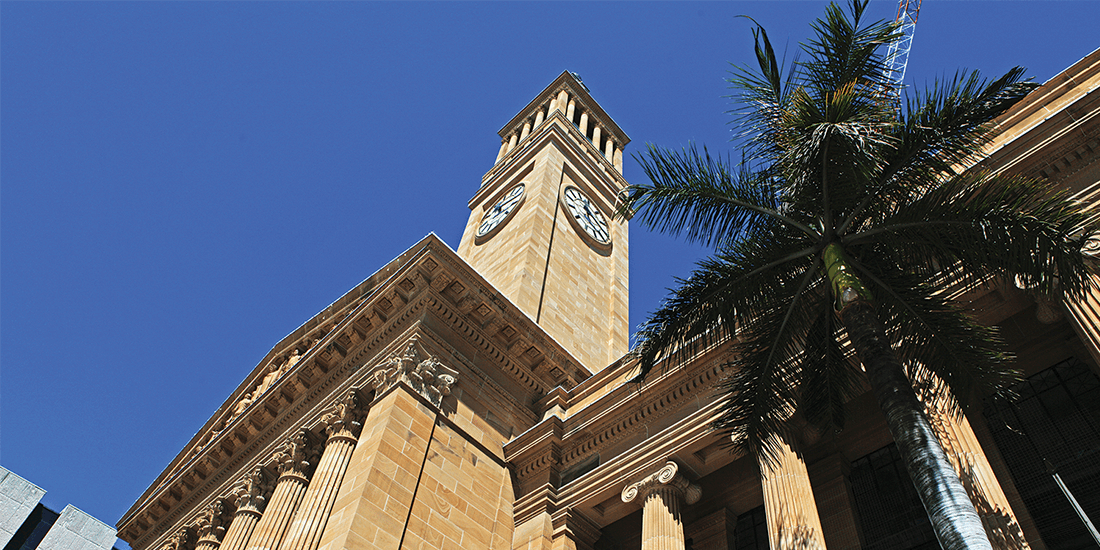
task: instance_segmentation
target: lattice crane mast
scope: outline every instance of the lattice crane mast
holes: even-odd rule
[[[911,48],[920,6],[922,0],[899,0],[895,21],[898,26],[899,37],[888,45],[886,60],[886,76],[895,97],[900,96],[909,54]]]

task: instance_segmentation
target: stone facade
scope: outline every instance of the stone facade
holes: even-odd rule
[[[873,515],[860,505],[860,466],[890,443],[884,420],[869,394],[853,400],[852,423],[840,434],[796,434],[776,466],[762,467],[749,457],[731,455],[709,426],[718,413],[712,388],[729,364],[725,345],[702,350],[688,363],[657,370],[640,386],[628,383],[634,366],[622,358],[627,342],[627,223],[609,222],[606,240],[585,223],[612,218],[617,194],[623,188],[622,149],[629,140],[571,74],[565,72],[502,129],[497,162],[469,203],[471,216],[457,253],[430,234],[280,342],[119,521],[119,534],[137,550],[187,549],[312,550],[425,548],[551,550],[875,547]],[[1044,86],[1005,116],[986,168],[1068,176],[1051,183],[1088,196],[1096,189],[1099,51]],[[1098,319],[1094,301],[1063,306],[1014,287],[994,284],[953,290],[981,321],[1001,326],[1029,376],[1071,355],[1096,374]],[[952,417],[948,403],[929,399],[926,406],[941,441],[973,498],[996,548],[1048,548],[1034,519],[980,410]],[[587,201],[582,213],[564,192],[576,188]]]

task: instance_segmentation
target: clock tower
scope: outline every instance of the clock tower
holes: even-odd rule
[[[620,358],[628,350],[628,222],[613,220],[618,194],[628,185],[622,174],[622,155],[629,138],[590,96],[586,87],[568,71],[564,72],[499,131],[502,141],[495,165],[483,178],[480,188],[469,202],[471,213],[457,253],[580,361],[592,373]]]

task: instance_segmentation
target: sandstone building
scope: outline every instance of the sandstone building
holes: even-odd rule
[[[633,366],[622,358],[628,343],[628,223],[611,221],[617,195],[627,184],[621,174],[626,135],[572,75],[564,72],[502,129],[497,161],[469,202],[470,218],[456,253],[431,234],[386,265],[276,345],[118,523],[119,535],[137,550],[489,549],[679,549],[836,548],[935,548],[934,538],[870,394],[854,400],[853,422],[841,434],[807,434],[775,469],[762,471],[751,457],[731,455],[708,427],[717,410],[711,388],[729,360],[721,345],[652,376],[641,388],[627,383]],[[944,413],[942,403],[927,403],[937,434],[963,479],[996,548],[1086,548],[1088,536],[1046,471],[1036,471],[1035,460],[1050,460],[1087,510],[1100,515],[1100,370],[1100,302],[1055,304],[1008,284],[955,290],[983,322],[1001,325],[1029,378],[1017,409],[972,411],[960,420]],[[985,168],[1046,176],[1051,183],[1090,198],[1099,186],[1100,54],[1098,50],[1046,84],[1005,116]]]

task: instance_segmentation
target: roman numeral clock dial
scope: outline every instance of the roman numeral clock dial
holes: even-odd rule
[[[475,237],[479,239],[486,239],[496,232],[511,215],[523,201],[525,194],[525,185],[521,183],[514,187],[485,213],[476,232]]]
[[[564,190],[563,197],[570,219],[574,226],[582,235],[587,237],[599,247],[607,247],[611,245],[610,231],[606,218],[594,204],[578,188],[570,186]]]

